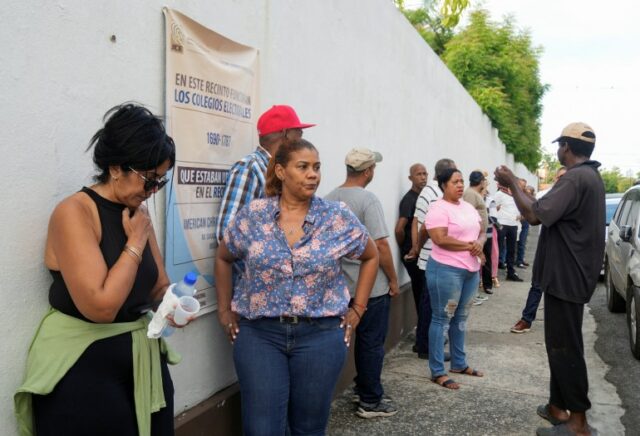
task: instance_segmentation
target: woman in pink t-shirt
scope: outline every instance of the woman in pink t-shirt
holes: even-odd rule
[[[481,219],[476,209],[462,199],[465,184],[460,170],[450,168],[438,176],[438,183],[444,197],[431,204],[425,220],[425,225],[433,244],[433,249],[426,268],[426,279],[432,307],[432,319],[429,330],[429,365],[433,382],[450,389],[458,389],[459,385],[448,377],[444,364],[444,336],[448,331],[451,356],[451,368],[449,372],[481,377],[483,374],[467,365],[464,347],[468,311],[479,284],[479,271],[483,257],[483,247],[486,236],[481,229]]]

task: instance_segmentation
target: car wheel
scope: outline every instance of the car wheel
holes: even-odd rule
[[[631,351],[636,359],[640,359],[640,322],[640,289],[632,285],[628,291],[627,306],[627,323],[628,327]]]
[[[607,261],[605,268],[605,282],[607,305],[609,311],[613,313],[625,312],[625,302],[621,295],[617,291],[611,277],[610,268]]]

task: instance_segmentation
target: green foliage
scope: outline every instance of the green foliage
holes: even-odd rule
[[[404,9],[404,2],[401,0],[396,0],[396,4],[408,20],[422,37],[439,56],[443,54],[445,49],[446,44],[453,36],[453,29],[459,20],[459,16],[453,18],[440,13],[445,7],[444,3],[440,10],[437,6],[437,0],[425,0],[422,8],[408,10]],[[468,0],[464,2],[458,2],[468,4]]]
[[[507,18],[502,24],[490,21],[488,12],[484,10],[477,10],[471,13],[469,25],[449,41],[442,56],[443,60],[488,116],[508,150],[532,172],[537,168],[542,156],[540,148],[540,126],[539,121],[542,111],[541,100],[548,87],[540,83],[538,66],[541,48],[532,46],[530,35],[527,31],[520,31],[516,29],[511,18]]]
[[[480,9],[472,12],[469,25],[456,34],[454,29],[463,10],[470,5],[470,0],[425,0],[423,8],[412,10],[404,10],[404,0],[396,0],[396,4],[423,38],[442,59],[491,120],[492,124],[499,132],[499,136],[509,152],[530,170],[535,171],[542,157],[540,146],[540,119],[542,112],[542,98],[549,86],[542,84],[539,77],[539,58],[543,50],[539,47],[533,47],[529,33],[516,29],[512,18],[507,18],[501,23],[491,22],[488,11]],[[438,7],[439,1],[443,1],[442,6]]]
[[[561,165],[558,160],[556,155],[548,152],[543,152],[541,161],[539,167],[540,169],[544,170],[544,177],[539,180],[540,184],[548,185],[553,184],[555,176],[557,172]]]
[[[624,176],[621,172],[619,168],[614,166],[611,170],[603,169],[600,172],[602,178],[605,186],[605,192],[608,193],[624,192],[631,187],[634,183],[634,178],[630,176]]]

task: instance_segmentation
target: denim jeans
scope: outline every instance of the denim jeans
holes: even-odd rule
[[[301,321],[297,324],[285,324],[276,319],[265,318],[254,320],[240,319],[239,332],[234,345],[233,356],[241,393],[243,431],[245,435],[284,435],[287,431],[292,435],[325,435],[329,415],[332,395],[346,357],[347,348],[344,342],[344,330],[339,327],[341,320],[337,317]]]
[[[527,221],[523,220],[521,223],[521,229],[519,237],[517,242],[517,246],[516,265],[518,265],[524,262],[524,257],[525,253],[528,234],[530,225]]]
[[[530,287],[525,307],[522,312],[522,319],[531,325],[535,319],[536,315],[542,296],[542,292],[538,284],[534,282],[531,282],[531,287]]]
[[[428,330],[431,317],[431,313],[426,284],[424,271],[419,268],[416,260],[408,261],[403,259],[402,261],[411,279],[411,283],[415,305],[417,313],[417,323],[415,347],[418,353],[428,353]],[[424,300],[426,293],[426,302]]]
[[[515,272],[514,268],[517,244],[517,226],[511,226],[503,225],[501,230],[499,230],[500,254],[501,264],[506,262],[507,272],[507,276],[512,276]]]
[[[431,302],[428,288],[426,282],[425,272],[421,270],[420,271],[423,277],[424,291],[421,296],[419,308],[420,314],[418,318],[418,323],[416,331],[416,347],[418,353],[429,353],[429,332],[432,316]]]
[[[355,366],[357,374],[354,380],[356,384],[356,391],[360,397],[360,401],[368,405],[377,405],[381,400],[384,392],[381,382],[381,375],[384,357],[384,347],[388,326],[390,303],[390,296],[386,294],[378,297],[370,298],[368,302],[367,309],[356,329],[356,337],[354,347]]]
[[[466,355],[464,348],[466,329],[466,322],[472,299],[477,292],[479,281],[479,271],[472,271],[443,264],[436,261],[431,257],[427,263],[426,276],[432,307],[432,319],[429,331],[429,363],[432,379],[447,374],[444,365],[444,337],[448,332],[452,369],[461,370],[467,368]]]

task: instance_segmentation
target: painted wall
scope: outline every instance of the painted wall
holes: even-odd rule
[[[261,50],[261,108],[280,103],[294,105],[303,121],[318,123],[304,135],[319,148],[323,162],[323,180],[319,193],[324,194],[344,180],[343,155],[353,146],[364,146],[380,150],[384,157],[370,186],[386,207],[388,229],[392,232],[400,199],[409,186],[406,178],[410,164],[423,161],[431,172],[437,158],[452,157],[466,175],[475,168],[490,169],[501,163],[514,167],[490,122],[460,84],[388,0],[266,0],[114,1],[87,2],[78,0],[36,1],[10,0],[4,4],[0,39],[6,42],[0,52],[0,92],[4,103],[0,109],[0,171],[4,183],[0,195],[4,209],[0,217],[0,295],[7,306],[3,317],[5,334],[0,342],[0,393],[0,427],[7,436],[15,431],[11,393],[21,382],[28,345],[47,306],[47,292],[51,279],[43,263],[43,249],[49,215],[60,200],[91,182],[92,169],[91,156],[84,151],[107,109],[128,99],[142,102],[161,115],[164,104],[164,28],[161,10],[164,5],[178,9],[216,32]],[[170,339],[184,357],[183,363],[172,369],[176,391],[176,413],[189,408],[236,380],[230,357],[231,349],[218,326],[215,314],[208,314]],[[160,194],[157,203],[150,206],[160,241],[164,238],[164,198]],[[515,166],[517,173],[532,181],[536,179],[520,165]]]

